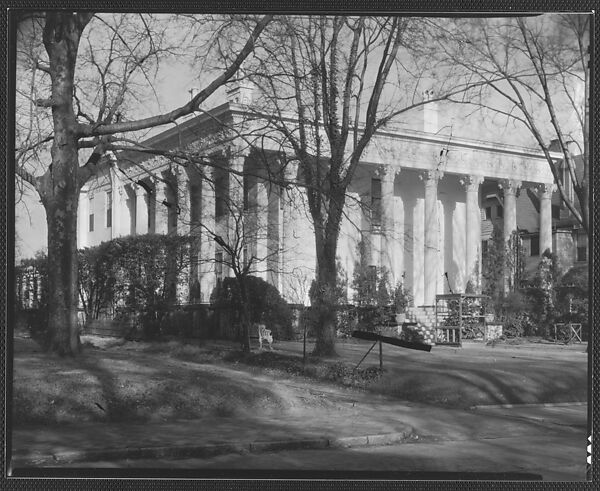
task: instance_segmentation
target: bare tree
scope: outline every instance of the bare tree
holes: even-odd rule
[[[294,273],[282,264],[281,257],[284,253],[277,224],[272,223],[271,213],[280,210],[280,200],[284,199],[281,186],[270,181],[268,173],[261,172],[259,159],[259,167],[254,169],[233,169],[229,166],[219,167],[215,162],[211,173],[202,174],[203,185],[202,192],[209,192],[211,197],[202,197],[202,203],[211,203],[210,209],[202,211],[203,219],[190,222],[192,236],[201,233],[204,241],[213,241],[215,246],[215,253],[201,256],[199,267],[213,264],[217,277],[234,276],[240,294],[241,322],[243,331],[242,346],[245,351],[250,351],[251,306],[249,303],[248,276],[266,276],[272,280]],[[216,203],[216,212],[213,216],[212,197]]]
[[[438,29],[438,45],[441,55],[455,66],[460,66],[471,75],[477,86],[457,102],[478,106],[483,110],[498,114],[526,128],[544,154],[563,202],[580,226],[589,234],[589,96],[590,74],[589,67],[590,15],[562,14],[515,18],[464,20],[445,22],[431,21]],[[571,144],[575,144],[583,162],[579,167]],[[557,160],[550,152],[559,152],[562,158]],[[568,183],[572,183],[572,194]]]
[[[79,191],[88,179],[97,173],[99,161],[115,139],[137,132],[173,123],[199,110],[199,105],[230,79],[253,50],[259,36],[272,17],[266,16],[258,19],[242,44],[230,43],[238,50],[231,54],[231,61],[187,103],[173,110],[146,115],[141,110],[147,107],[143,100],[136,100],[134,87],[152,87],[153,72],[162,57],[174,49],[173,42],[181,43],[183,39],[163,25],[163,19],[152,15],[126,16],[63,11],[53,11],[22,18],[19,26],[21,54],[19,80],[31,79],[31,89],[22,91],[37,107],[47,109],[48,115],[38,117],[37,112],[17,125],[19,141],[15,158],[17,175],[38,193],[46,212],[48,231],[50,349],[59,353],[73,355],[79,352],[77,325],[77,214]],[[50,157],[42,152],[43,146],[50,147]],[[93,149],[88,158],[84,160],[85,149]]]
[[[316,287],[311,302],[317,313],[317,340],[314,351],[318,356],[335,353],[336,291],[336,255],[340,230],[348,189],[363,154],[375,134],[401,114],[429,102],[441,100],[463,89],[444,85],[444,81],[436,81],[437,96],[429,101],[421,99],[423,90],[431,88],[432,66],[418,56],[427,56],[424,24],[416,18],[384,17],[313,16],[280,18],[261,39],[253,60],[244,66],[244,75],[260,88],[259,104],[261,118],[267,118],[271,138],[280,142],[290,158],[298,163],[315,234],[316,269]]]

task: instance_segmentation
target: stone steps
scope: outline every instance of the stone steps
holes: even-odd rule
[[[429,306],[425,306],[421,307],[409,307],[406,312],[407,320],[410,322],[416,322],[418,328],[421,332],[424,338],[426,343],[434,345],[435,343],[435,307]]]

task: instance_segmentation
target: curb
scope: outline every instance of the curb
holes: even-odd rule
[[[52,454],[32,454],[14,456],[12,467],[29,467],[47,464],[62,464],[87,462],[107,460],[142,459],[150,459],[155,458],[166,459],[207,458],[227,454],[261,453],[288,450],[321,449],[332,448],[345,448],[367,446],[381,446],[404,442],[412,435],[413,429],[407,426],[405,430],[393,433],[334,438],[319,438],[294,440],[241,442],[216,444],[167,446],[145,447],[132,447],[97,450],[83,450],[59,452]]]
[[[588,404],[587,402],[582,402],[577,402],[548,403],[535,403],[513,404],[484,405],[477,405],[469,407],[469,410],[492,409],[499,409],[522,408],[549,407],[563,407],[580,406],[584,406]]]

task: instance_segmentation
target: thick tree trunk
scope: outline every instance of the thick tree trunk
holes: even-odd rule
[[[78,264],[76,232],[77,228],[77,198],[75,197],[56,203],[49,204],[46,208],[48,231],[48,279],[49,283],[48,300],[49,311],[48,320],[49,349],[61,355],[75,355],[79,353],[79,335],[77,321],[78,289]]]
[[[49,314],[48,320],[49,348],[61,355],[76,355],[79,351],[79,335],[77,325],[78,285],[77,224],[77,213],[80,185],[78,176],[79,162],[78,155],[77,122],[73,109],[73,82],[80,34],[92,15],[67,12],[48,12],[44,32],[44,43],[49,57],[51,81],[51,102],[54,136],[51,152],[52,164],[44,175],[38,179],[37,188],[46,211],[48,231],[48,291]]]
[[[338,304],[336,284],[337,280],[336,249],[335,245],[336,241],[332,243],[322,244],[321,249],[317,243],[318,256],[317,283],[311,300],[312,304],[316,311],[317,317],[316,342],[313,354],[317,356],[331,356],[336,355],[335,349],[337,313]]]
[[[246,289],[246,284],[244,276],[236,276],[240,290],[241,304],[241,314],[242,336],[241,345],[242,343],[242,351],[248,353],[251,351],[250,346],[250,323],[248,303],[248,295]]]

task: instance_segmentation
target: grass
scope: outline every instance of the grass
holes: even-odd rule
[[[311,384],[315,381],[363,390],[404,400],[453,407],[467,407],[480,404],[559,402],[585,401],[587,397],[587,359],[582,348],[521,344],[481,345],[463,349],[435,348],[430,354],[384,347],[384,371],[379,370],[377,355],[371,354],[359,368],[354,368],[369,346],[352,340],[338,343],[338,357],[330,359],[308,358],[305,366],[301,360],[301,343],[276,343],[276,351],[262,350],[248,354],[239,351],[237,344],[225,342],[189,343],[174,341],[160,343],[122,342],[107,340],[87,342],[83,356],[75,359],[61,358],[43,353],[28,339],[15,339],[13,421],[16,425],[70,423],[82,421],[145,422],[204,417],[243,417],[250,414],[282,414],[290,407],[291,392],[285,393],[285,380],[296,379]]]
[[[280,410],[287,403],[266,387],[214,372],[197,363],[200,354],[205,362],[214,359],[214,354],[200,348],[176,343],[142,345],[131,349],[135,342],[103,349],[86,349],[83,355],[77,359],[63,358],[38,352],[20,353],[15,349],[13,395],[13,421],[16,425],[27,424],[55,424],[91,421],[132,422],[163,421],[213,416],[242,416],[247,412],[266,412]],[[194,359],[196,363],[183,365],[179,360]]]

